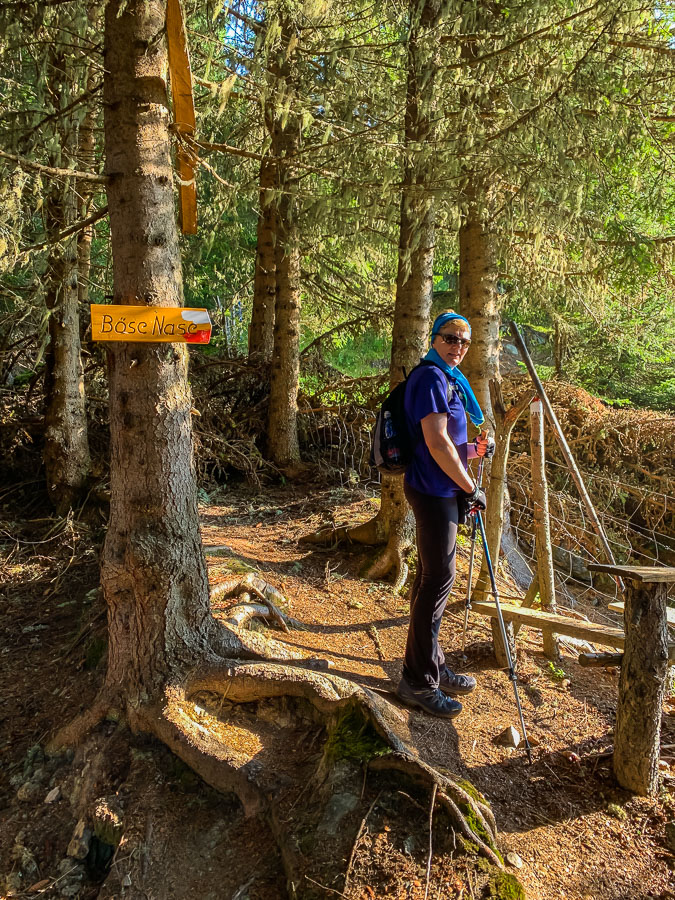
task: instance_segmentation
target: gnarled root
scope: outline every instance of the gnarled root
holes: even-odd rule
[[[383,550],[365,571],[365,576],[371,580],[383,580],[393,569],[395,576],[393,591],[397,594],[406,583],[409,571],[404,555],[409,546],[403,543],[397,534],[392,534]]]
[[[284,633],[289,633],[290,629],[300,630],[304,629],[303,623],[287,615],[280,607],[288,605],[288,601],[278,589],[250,571],[247,575],[231,578],[211,588],[210,593],[211,603],[224,599],[237,598],[239,602],[232,605],[228,610],[229,616],[223,621],[241,628],[252,619],[258,617],[273,621]],[[252,604],[251,594],[259,599],[262,604]]]
[[[335,546],[344,540],[370,546],[386,545],[382,551],[364,572],[365,577],[372,580],[383,580],[392,570],[394,574],[394,592],[402,589],[408,577],[408,567],[405,561],[405,554],[412,544],[414,531],[411,514],[405,507],[399,507],[395,518],[388,519],[381,509],[376,516],[366,522],[356,526],[327,527],[301,538],[301,542],[329,546]]]
[[[369,725],[375,734],[364,753],[373,755],[368,761],[371,770],[400,772],[419,785],[437,787],[439,799],[457,830],[464,838],[477,846],[479,853],[496,866],[503,867],[496,850],[496,823],[490,807],[481,799],[469,793],[454,780],[442,774],[421,760],[412,745],[405,714],[371,691],[337,676],[267,664],[225,662],[206,666],[193,672],[186,687],[186,697],[205,692],[230,703],[243,704],[283,697],[293,697],[306,701],[319,713],[328,733],[324,755],[324,767],[331,748],[338,747],[344,740],[345,723],[362,722],[358,730],[360,736]]]
[[[379,513],[366,522],[357,525],[331,526],[325,526],[314,532],[303,536],[299,539],[299,543],[335,547],[344,541],[370,546],[382,544],[387,540],[387,524]]]
[[[328,668],[327,661],[311,657],[263,634],[247,629],[248,624],[254,619],[259,618],[273,623],[285,633],[289,633],[291,629],[304,630],[305,624],[287,615],[279,606],[288,604],[282,593],[254,573],[250,572],[243,576],[238,575],[210,588],[211,603],[221,600],[233,599],[233,603],[225,608],[222,614],[212,620],[210,646],[216,656],[228,658],[268,660],[281,662],[304,661],[317,668]],[[255,596],[260,602],[254,602],[251,595]]]
[[[118,699],[117,695],[111,691],[103,689],[97,696],[91,706],[59,729],[47,744],[47,752],[54,753],[67,748],[75,747],[101,722],[108,716]]]

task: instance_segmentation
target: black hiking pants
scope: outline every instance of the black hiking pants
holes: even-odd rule
[[[403,674],[407,682],[415,689],[438,688],[440,673],[445,667],[445,658],[438,639],[442,616],[455,578],[456,546],[458,519],[457,498],[442,498],[420,493],[404,482],[404,492],[415,516],[418,554],[417,573],[410,592],[410,620],[404,659]]]

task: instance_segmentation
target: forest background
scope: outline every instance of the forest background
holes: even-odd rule
[[[297,478],[319,442],[332,446],[335,421],[316,424],[315,414],[336,413],[340,421],[374,409],[383,393],[425,350],[431,315],[451,305],[472,319],[474,342],[465,369],[492,422],[490,382],[498,382],[500,322],[510,317],[527,326],[531,345],[550,345],[547,375],[558,375],[559,408],[580,384],[611,406],[643,406],[666,412],[675,408],[673,296],[672,17],[671,5],[541,2],[519,5],[413,0],[409,3],[184,3],[197,115],[195,125],[172,118],[168,131],[181,179],[169,173],[159,150],[171,111],[160,69],[152,69],[163,35],[165,3],[116,0],[110,3],[1,3],[0,142],[0,361],[5,495],[35,511],[46,495],[60,516],[91,498],[105,519],[109,463],[118,467],[101,580],[111,608],[108,682],[127,694],[129,720],[142,729],[155,722],[137,698],[155,697],[167,669],[174,673],[215,637],[205,610],[208,600],[184,420],[194,420],[197,475],[203,496],[240,472],[256,485]],[[181,391],[186,356],[101,348],[89,336],[88,303],[111,301],[207,306],[216,322],[211,346],[189,349],[193,407]],[[396,563],[396,583],[402,578],[406,520],[398,488],[384,481],[381,514],[365,526],[367,542],[396,544],[369,572],[381,578]],[[153,624],[178,615],[180,641],[159,661],[153,641],[140,628],[133,646],[119,614],[125,603],[146,603]],[[641,484],[671,492],[667,444],[640,433],[629,449]],[[123,131],[115,116],[127,101],[124,46],[149,65],[137,120],[145,138]],[[190,167],[197,171],[198,232],[182,236],[177,256],[170,226]],[[135,595],[114,576],[115,553],[149,531],[162,552],[137,558]],[[155,437],[158,450],[142,481],[131,475]],[[172,580],[156,564],[161,555],[186,581]],[[146,514],[144,499],[149,493],[163,499]],[[138,30],[126,45],[121,36],[131,22]],[[236,636],[249,653],[256,636]],[[663,502],[656,521],[673,523]],[[173,604],[175,583],[190,585]],[[168,473],[176,476],[174,492],[164,489]],[[342,478],[359,477],[344,460]],[[590,440],[584,432],[577,450],[582,455]],[[657,460],[639,467],[643,451]],[[108,701],[91,707],[102,718]]]

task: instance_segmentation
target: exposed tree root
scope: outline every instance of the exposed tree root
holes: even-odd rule
[[[368,546],[382,545],[387,539],[388,528],[383,516],[379,513],[366,522],[358,525],[346,525],[338,527],[332,526],[323,527],[316,531],[300,538],[300,543],[314,544],[324,546],[336,546],[344,541],[356,543]]]
[[[201,660],[189,673],[181,666],[166,683],[161,695],[145,702],[129,701],[122,712],[132,731],[154,735],[215,790],[237,795],[247,816],[260,816],[267,822],[276,841],[285,872],[289,897],[314,896],[307,886],[314,882],[318,857],[300,850],[300,841],[309,820],[318,827],[333,794],[332,782],[338,761],[345,761],[351,794],[360,795],[362,764],[374,775],[387,773],[434,792],[457,834],[493,865],[503,868],[496,846],[496,823],[490,808],[479,794],[425,763],[414,748],[408,726],[409,715],[368,689],[334,675],[267,661],[256,662],[218,658],[208,650],[197,655]],[[238,656],[247,656],[251,649],[269,656],[269,639],[239,627],[259,612],[238,604],[231,612],[226,628],[213,624],[229,635],[224,645],[231,647],[235,636]],[[107,714],[115,697],[110,691],[103,691],[91,709],[61,730],[50,744],[54,748],[76,743]],[[291,813],[302,795],[307,805],[300,818]],[[325,859],[323,842],[319,840],[315,851]],[[240,638],[252,638],[250,647],[238,642]],[[269,615],[268,604],[253,604]]]
[[[364,577],[373,580],[381,580],[394,571],[394,591],[398,592],[404,586],[408,576],[408,567],[405,561],[405,554],[412,544],[414,531],[410,512],[406,508],[403,515],[388,520],[382,509],[373,518],[366,522],[355,526],[325,527],[300,539],[302,543],[316,544],[324,546],[336,546],[344,541],[352,542],[367,546],[385,546],[375,559],[364,571]]]
[[[496,823],[490,807],[478,796],[473,796],[453,780],[442,774],[422,761],[412,746],[407,726],[407,717],[372,691],[336,676],[293,669],[276,665],[244,663],[234,661],[205,667],[192,673],[186,689],[186,696],[202,690],[221,695],[231,703],[248,703],[274,697],[291,696],[308,701],[324,718],[330,736],[345,716],[358,707],[391,752],[373,757],[369,762],[371,769],[400,771],[418,784],[438,787],[439,797],[457,830],[478,847],[479,852],[495,865],[501,867],[502,863],[495,851]]]
[[[58,730],[48,743],[47,748],[48,752],[54,753],[66,748],[77,746],[99,723],[105,719],[119,700],[119,696],[114,692],[104,689],[98,695],[91,706]]]
[[[283,643],[267,636],[248,629],[248,625],[253,619],[260,618],[275,625],[286,634],[292,629],[301,630],[305,628],[303,623],[287,615],[279,606],[287,604],[287,600],[279,590],[250,571],[244,575],[234,576],[211,588],[210,593],[211,602],[230,599],[234,601],[225,611],[223,616],[213,620],[210,638],[210,647],[217,657],[253,659],[283,662],[304,661],[317,668],[328,668],[328,661],[307,656]],[[253,602],[251,593],[262,602],[258,603]]]
[[[232,577],[210,589],[210,599],[212,603],[219,600],[235,598],[239,601],[228,610],[229,615],[225,622],[241,628],[253,618],[258,617],[272,620],[283,632],[289,633],[290,629],[301,630],[305,627],[303,623],[287,615],[281,607],[289,603],[278,589],[250,571],[245,575]],[[255,604],[251,605],[251,594],[259,599],[265,608]],[[243,607],[251,609],[248,614],[233,611]]]

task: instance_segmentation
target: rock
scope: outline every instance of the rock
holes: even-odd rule
[[[670,851],[675,855],[675,821],[671,821],[665,824],[665,837],[666,843]]]
[[[528,742],[531,748],[540,746],[540,740],[536,736],[528,734]],[[525,748],[526,744],[525,745],[525,740],[524,738],[519,741],[518,748],[521,749]]]
[[[522,858],[514,851],[510,851],[506,853],[505,859],[508,865],[515,868],[520,869],[522,868],[524,864]]]
[[[85,820],[81,819],[77,824],[75,828],[67,849],[67,856],[77,859],[84,859],[88,853],[92,835],[92,829],[87,825]]]
[[[59,865],[60,878],[54,883],[59,895],[68,898],[76,897],[80,893],[85,876],[85,869],[83,864],[75,861],[71,858],[62,859]]]
[[[130,876],[127,872],[123,877],[121,882],[123,887],[131,887],[132,883],[132,881]]]
[[[18,800],[22,802],[30,802],[36,799],[40,792],[40,785],[28,780],[18,790],[16,795]]]
[[[493,743],[502,746],[516,748],[520,745],[521,737],[519,733],[514,726],[508,726],[505,730],[493,738]]]
[[[318,827],[318,831],[331,835],[336,835],[341,821],[346,815],[357,807],[360,799],[355,795],[348,793],[336,793],[331,798],[327,805],[323,818]]]
[[[61,796],[61,789],[58,785],[49,791],[45,798],[44,803],[53,803],[59,800]]]

